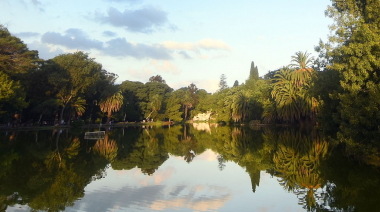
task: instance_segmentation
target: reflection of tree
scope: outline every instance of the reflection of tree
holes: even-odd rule
[[[223,157],[223,161],[233,161],[239,165],[245,168],[251,179],[252,191],[255,192],[256,188],[259,184],[260,180],[260,172],[271,168],[272,153],[273,149],[272,144],[263,139],[262,131],[256,130],[258,131],[251,130],[244,128],[230,128],[227,127],[223,128],[217,128],[217,131],[211,134],[215,136],[214,140],[216,140],[216,147],[215,151],[219,152],[219,157]]]
[[[184,157],[184,160],[188,163],[192,162],[195,157],[205,150],[204,146],[199,145],[198,140],[199,139],[195,138],[194,134],[190,133],[190,128],[189,130],[188,126],[184,125],[185,126],[174,126],[167,130],[164,134],[164,142],[165,147],[170,154],[177,156]]]
[[[333,211],[377,211],[379,206],[380,192],[379,167],[372,166],[350,159],[345,155],[341,154],[342,149],[340,147],[333,149],[331,156],[324,162],[320,164],[324,179],[328,179],[329,182],[326,187],[326,193],[323,198],[326,205]]]
[[[293,131],[285,131],[278,136],[278,149],[273,157],[273,161],[275,164],[275,170],[279,179],[280,184],[286,189],[295,193],[298,197],[300,201],[299,203],[309,210],[316,207],[316,196],[315,191],[323,186],[323,180],[320,176],[320,160],[326,156],[328,149],[328,143],[324,140],[320,139],[318,135],[314,133],[315,137],[311,138],[310,136],[303,135],[300,133],[296,133]]]
[[[103,157],[107,160],[109,161],[113,161],[116,158],[117,154],[118,147],[115,140],[111,139],[110,140],[102,139],[98,139],[93,148],[94,153],[99,155]]]
[[[136,142],[131,146],[131,152],[124,153],[122,157],[117,157],[111,164],[113,169],[120,170],[129,170],[136,167],[140,168],[143,173],[150,175],[154,173],[168,158],[168,154],[163,145],[160,145],[162,138],[160,130],[153,129],[141,131],[144,132],[138,137]]]
[[[55,149],[49,153],[48,153],[47,157],[45,161],[46,165],[51,169],[53,169],[57,167],[61,167],[61,165],[66,168],[66,161],[71,159],[78,155],[78,153],[80,149],[80,141],[78,137],[77,137],[66,139],[66,142],[63,143],[64,147],[60,147],[60,141],[59,143],[61,132],[56,132],[56,134]],[[63,151],[61,150],[59,149],[63,149]]]
[[[187,153],[199,155],[208,148],[218,154],[218,168],[225,168],[225,163],[233,161],[245,169],[251,180],[252,191],[255,192],[260,183],[260,173],[265,170],[280,178],[281,185],[296,194],[300,202],[308,211],[319,211],[327,210],[329,206],[332,211],[373,211],[377,206],[380,195],[380,182],[377,169],[352,161],[341,155],[339,149],[334,149],[331,155],[326,157],[329,146],[325,140],[319,137],[316,132],[305,134],[290,130],[275,131],[267,129],[254,129],[224,127],[212,128],[210,133],[187,127],[185,132],[183,126],[176,125],[170,128],[135,129],[126,127],[124,137],[121,131],[115,130],[107,134],[107,142],[101,140],[96,143],[81,143],[80,137],[64,132],[55,132],[52,137],[50,132],[34,132],[28,133],[21,132],[9,143],[9,137],[4,138],[5,142],[0,139],[0,174],[0,211],[5,210],[10,205],[20,204],[24,205],[28,204],[32,210],[48,210],[52,211],[65,210],[66,207],[74,204],[76,200],[84,195],[83,190],[86,185],[93,180],[104,176],[107,165],[111,160],[113,169],[131,169],[136,167],[140,168],[143,173],[151,175],[168,159],[168,153],[190,160],[195,158]],[[34,142],[29,142],[32,136]]]
[[[224,159],[222,155],[218,155],[217,160],[218,158],[218,167],[221,172],[225,167],[226,166],[225,163]]]
[[[51,185],[44,191],[39,195],[32,199],[29,205],[33,210],[37,211],[41,210],[48,211],[63,211],[68,206],[73,206],[75,201],[79,198],[84,196],[83,190],[87,183],[87,179],[86,179],[74,172],[73,168],[63,168],[59,171],[58,171]]]
[[[19,204],[24,205],[28,204],[32,211],[46,210],[47,211],[63,211],[68,206],[72,206],[76,200],[84,195],[84,188],[100,170],[103,170],[106,164],[96,160],[91,154],[85,154],[90,152],[82,149],[80,139],[76,136],[72,136],[64,131],[55,131],[51,137],[47,131],[38,131],[38,137],[34,131],[33,137],[37,138],[35,142],[30,142],[30,134],[23,132],[12,142],[12,145],[4,149],[11,153],[13,159],[17,156],[5,171],[5,175],[0,176],[0,206],[1,210],[6,209],[10,205]],[[0,164],[4,163],[0,156]]]
[[[109,139],[109,132],[107,129],[104,139],[101,139],[97,140],[97,141],[93,147],[93,150],[94,154],[98,155],[106,159],[106,160],[111,162],[112,161],[116,158],[118,150],[118,147],[116,141],[113,139]]]

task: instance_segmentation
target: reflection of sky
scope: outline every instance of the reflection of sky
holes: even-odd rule
[[[189,164],[180,157],[171,156],[152,176],[145,175],[138,169],[117,171],[110,168],[107,171],[107,176],[103,179],[91,183],[85,189],[85,196],[80,200],[78,200],[72,208],[66,208],[66,211],[150,211],[154,210],[163,211],[256,211],[262,212],[277,211],[304,211],[301,206],[297,205],[298,201],[295,195],[287,192],[280,186],[277,180],[265,172],[261,172],[260,186],[257,188],[256,193],[252,193],[251,181],[248,174],[244,169],[232,162],[227,162],[224,170],[220,171],[218,168],[217,154],[208,149],[203,154],[199,155]],[[15,207],[8,210],[13,211],[21,210]]]

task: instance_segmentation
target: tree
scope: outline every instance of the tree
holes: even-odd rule
[[[62,108],[60,115],[59,123],[62,123],[64,111],[66,107],[73,99],[77,97],[81,94],[85,93],[86,90],[95,85],[95,82],[99,79],[102,68],[101,64],[95,62],[93,58],[89,58],[88,54],[78,51],[78,52],[60,55],[50,60],[45,63],[43,68],[46,68],[52,70],[52,72],[49,77],[49,81],[54,87],[57,92],[56,97],[60,99]]]
[[[184,107],[185,112],[184,117],[185,122],[187,119],[189,109],[191,109],[193,107],[194,103],[194,101],[189,92],[184,91],[184,93],[181,99],[181,103]]]
[[[235,80],[234,85],[233,83],[233,87],[235,87],[239,86],[239,84],[238,80]]]
[[[151,108],[151,112],[150,113],[146,118],[148,121],[150,117],[153,113],[153,116],[151,117],[155,117],[154,113],[158,112],[161,108],[162,106],[162,102],[159,95],[157,94],[153,96],[149,104],[150,108]]]
[[[36,107],[32,111],[40,114],[37,123],[41,124],[42,119],[44,114],[52,114],[54,110],[55,110],[59,107],[60,103],[55,98],[51,98],[41,103]]]
[[[226,80],[227,79],[225,75],[223,73],[220,77],[219,87],[219,91],[223,91],[224,89],[228,88],[228,86]]]
[[[8,75],[0,71],[0,114],[3,118],[4,114],[6,114],[9,116],[13,115],[14,113],[15,112],[24,108],[28,105],[26,101],[25,100],[25,93],[23,89],[21,87],[19,82],[16,82],[11,79]],[[10,120],[5,120],[8,121]]]
[[[182,112],[180,112],[181,102],[180,104],[180,99],[178,98],[174,95],[172,95],[169,99],[167,104],[165,113],[165,117],[169,119],[169,125],[172,120],[175,121],[180,121],[183,119],[181,118]]]
[[[231,107],[232,111],[232,118],[233,118],[235,122],[242,121],[244,121],[246,117],[250,114],[250,110],[249,106],[250,96],[248,91],[238,91],[234,95],[233,94]]]
[[[310,53],[298,51],[295,54],[292,58],[291,62],[292,62],[289,67],[294,69],[295,67],[296,71],[292,73],[294,74],[293,80],[295,81],[297,85],[302,85],[306,80],[310,80],[313,70],[314,69],[310,66],[314,63],[314,58],[310,57]]]
[[[81,98],[82,97],[79,97],[72,101],[71,101],[69,105],[68,106],[72,111],[73,112],[69,115],[81,117],[84,113],[86,109],[86,100]]]
[[[107,122],[108,124],[111,118],[112,112],[116,112],[119,111],[123,103],[123,97],[121,93],[121,91],[111,92],[116,88],[114,87],[113,87],[114,89],[107,90],[102,96],[102,98],[100,102],[99,103],[100,108],[102,112],[107,113]]]
[[[167,84],[154,82],[148,82],[142,85],[137,83],[136,82],[135,84],[130,86],[135,86],[136,87],[130,89],[135,89],[135,90],[132,95],[135,95],[136,106],[140,112],[141,116],[141,118],[145,118],[149,116],[152,112],[151,102],[154,96],[157,94],[162,104],[161,108],[165,108],[166,103],[170,96],[173,89],[168,86]],[[164,119],[164,112],[159,110],[158,109],[154,115],[156,119]]]
[[[4,26],[0,25],[0,70],[3,71],[13,78],[16,75],[23,73],[25,73],[30,70],[37,67],[36,61],[37,62],[39,61],[38,56],[38,51],[30,51],[27,47],[18,37],[12,36],[9,32]]]
[[[331,28],[333,32],[329,39],[328,45],[334,47],[326,53],[332,58],[331,63],[326,68],[339,71],[340,84],[343,90],[334,96],[339,102],[337,122],[340,126],[341,130],[339,134],[339,139],[350,144],[352,151],[365,150],[372,151],[375,149],[371,145],[379,146],[378,139],[380,135],[378,128],[380,121],[380,45],[380,30],[379,26],[380,20],[379,12],[380,2],[376,1],[332,0],[332,6],[328,7],[326,14],[335,21]]]
[[[159,75],[155,75],[157,76],[153,76],[149,78],[149,82],[157,82],[166,84],[166,81]]]
[[[259,78],[259,74],[257,66],[255,66],[253,61],[252,60],[251,65],[249,79],[258,80]]]
[[[309,87],[311,82],[310,80],[304,80],[302,85],[297,83],[300,81],[294,80],[295,75],[293,70],[292,70],[287,67],[285,67],[274,75],[273,84],[273,89],[271,93],[272,97],[276,104],[276,111],[278,118],[284,121],[289,122],[293,122],[297,121],[301,123],[306,120],[310,121],[315,119],[315,115],[317,111],[318,107],[318,103],[317,99],[311,96],[308,92]]]

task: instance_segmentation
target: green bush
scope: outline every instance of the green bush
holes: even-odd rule
[[[99,124],[103,121],[102,120],[101,118],[97,118],[95,121],[95,124]]]

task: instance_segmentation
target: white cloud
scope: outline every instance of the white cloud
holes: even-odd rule
[[[160,43],[165,47],[169,49],[176,50],[187,50],[191,51],[198,52],[201,50],[217,50],[232,51],[232,48],[227,44],[221,40],[215,40],[208,38],[206,38],[194,43],[188,42],[180,43],[182,42],[168,41],[167,41]]]
[[[194,83],[198,88],[203,89],[210,93],[212,93],[216,92],[219,88],[218,86],[219,82],[218,80],[212,80],[214,79],[208,80],[210,79],[200,80],[200,78],[198,78],[194,80],[181,80],[183,81],[177,80],[173,82],[169,80],[166,80],[167,84],[174,89],[178,89],[180,88],[189,86],[192,83]]]
[[[168,61],[162,61],[154,60],[140,68],[129,68],[127,71],[131,77],[132,77],[145,81],[149,79],[149,77],[156,75],[161,75],[165,80],[165,75],[167,76],[168,74],[173,75],[178,75],[180,71],[178,67],[170,62]]]

